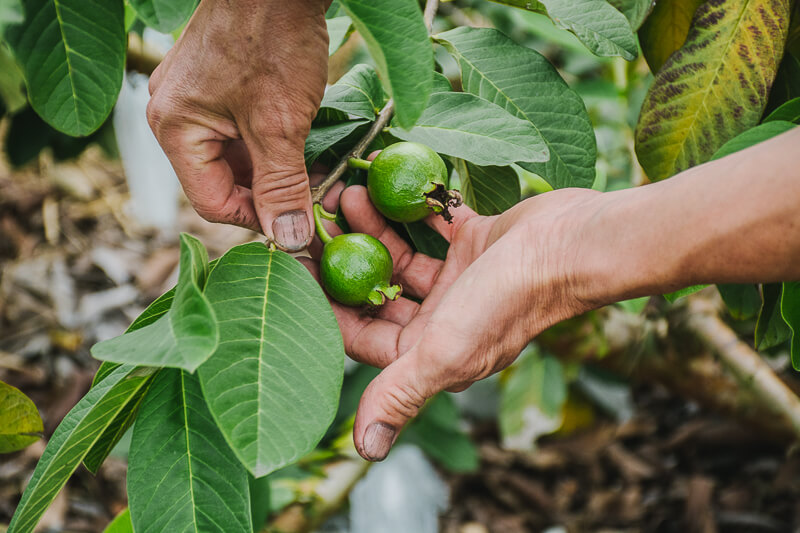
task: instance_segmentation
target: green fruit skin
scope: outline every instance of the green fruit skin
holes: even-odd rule
[[[448,179],[447,168],[439,155],[428,147],[418,143],[408,142],[400,142],[385,148],[372,162],[368,171],[367,184],[370,199],[377,209],[387,218],[394,221],[408,223],[423,219],[433,211],[426,203],[425,193],[431,192],[437,184],[447,186]]]
[[[393,261],[387,248],[378,239],[366,234],[352,233],[337,236],[325,245],[320,263],[320,275],[323,286],[331,297],[343,304],[351,306],[359,306],[369,303],[368,296],[373,290],[388,287],[393,270]]]

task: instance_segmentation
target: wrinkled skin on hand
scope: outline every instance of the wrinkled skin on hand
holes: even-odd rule
[[[314,230],[310,193],[303,155],[304,143],[324,92],[327,77],[328,39],[324,16],[329,2],[320,0],[297,0],[290,2],[275,0],[202,0],[179,40],[151,77],[148,119],[157,138],[173,165],[189,199],[198,213],[209,221],[230,223],[260,231],[287,251],[301,250],[310,240]]]
[[[480,216],[464,205],[454,210],[453,225],[431,214],[425,221],[451,243],[445,262],[414,252],[408,244],[394,232],[369,201],[366,189],[356,186],[345,189],[339,203],[353,231],[371,234],[381,240],[392,253],[395,267],[393,281],[403,284],[404,295],[422,299],[421,305],[405,297],[386,304],[374,315],[333,303],[348,354],[355,360],[384,369],[366,390],[360,402],[354,428],[354,441],[360,454],[371,461],[384,459],[402,426],[416,414],[426,400],[441,390],[458,391],[510,365],[530,339],[550,325],[601,304],[600,300],[584,292],[574,273],[582,225],[589,223],[590,209],[583,208],[598,194],[589,190],[569,189],[552,192],[522,202],[500,216]],[[309,260],[303,260],[314,274],[317,266]],[[318,255],[319,245],[312,246],[312,255]]]

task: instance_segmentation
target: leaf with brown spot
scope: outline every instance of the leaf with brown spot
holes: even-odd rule
[[[639,39],[643,54],[652,72],[656,73],[672,54],[682,46],[686,40],[694,13],[704,0],[660,0],[655,6],[639,31]]]
[[[670,57],[658,73],[645,99],[636,132],[636,152],[642,166],[653,181],[663,179],[688,168],[708,161],[717,149],[730,139],[757,124],[761,117],[782,56],[788,30],[791,5],[790,0],[714,0],[703,4],[696,12],[686,41],[681,48]]]

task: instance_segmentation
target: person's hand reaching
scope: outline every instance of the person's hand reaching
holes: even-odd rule
[[[453,224],[431,214],[425,221],[451,243],[445,262],[415,252],[392,229],[371,204],[365,187],[345,188],[339,204],[353,232],[369,233],[384,242],[394,259],[394,281],[402,283],[404,295],[422,300],[421,305],[405,297],[385,304],[374,314],[332,302],[349,356],[358,361],[384,369],[368,387],[361,400],[354,427],[355,448],[368,460],[383,460],[404,424],[416,414],[426,400],[441,390],[459,390],[510,365],[530,339],[550,325],[600,304],[588,295],[582,295],[575,274],[576,240],[592,211],[583,207],[597,196],[593,191],[576,189],[557,191],[524,201],[500,216],[481,217],[464,205],[453,210]],[[321,246],[312,246],[312,254],[319,257]],[[315,274],[318,265],[303,260]],[[326,224],[334,234],[336,228]]]
[[[261,231],[281,249],[298,252],[307,245],[314,233],[310,191],[303,156],[304,142],[323,95],[327,76],[328,40],[324,16],[329,2],[321,0],[297,0],[290,2],[275,0],[203,0],[177,43],[151,77],[148,119],[157,138],[174,167],[188,197],[197,212],[209,221],[230,223]]]

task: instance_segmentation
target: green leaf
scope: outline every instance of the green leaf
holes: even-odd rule
[[[771,122],[766,122],[750,129],[738,135],[721,146],[712,156],[710,160],[715,160],[755,145],[797,127],[796,125],[790,122],[782,121],[773,121]]]
[[[634,31],[639,29],[653,9],[656,3],[651,0],[608,0],[610,4],[625,15]],[[670,0],[664,3],[674,3],[676,0]]]
[[[309,166],[328,149],[340,141],[346,138],[361,126],[370,123],[366,120],[356,120],[343,123],[312,127],[306,140],[304,154],[306,165]]]
[[[9,49],[0,41],[0,100],[5,106],[6,111],[9,115],[13,115],[27,106],[27,97],[24,87],[25,82],[21,72]],[[0,20],[3,20],[3,16],[0,12]],[[7,133],[7,138],[6,143],[10,140]],[[2,27],[0,27],[0,36],[2,33]],[[2,6],[2,0],[0,0],[0,6]]]
[[[668,302],[672,303],[683,297],[684,297],[704,289],[708,285],[694,285],[669,293],[663,295]]]
[[[103,533],[134,533],[134,532],[131,520],[129,507],[120,512],[104,530]]]
[[[0,426],[0,453],[8,453],[23,449],[42,437],[43,429],[43,424],[36,407],[32,401],[17,388],[0,381]]]
[[[630,25],[624,15],[605,0],[541,0],[537,1],[521,0],[497,0],[501,3],[536,12],[544,12],[551,18],[556,26],[572,33],[590,50],[598,56],[620,56],[628,60],[634,60],[638,53],[637,42]]]
[[[785,282],[783,285],[781,301],[781,314],[784,320],[788,325],[792,332],[791,344],[790,351],[792,364],[794,369],[800,371],[800,282]]]
[[[402,442],[409,442],[417,445],[429,456],[450,472],[476,472],[479,465],[479,456],[476,446],[460,428],[458,424],[460,418],[458,410],[451,397],[446,393],[439,393],[428,402],[418,417],[405,429],[401,435]]]
[[[732,317],[737,320],[744,320],[754,317],[758,314],[761,304],[761,297],[757,285],[749,284],[718,284],[717,288]]]
[[[326,90],[320,107],[335,109],[354,116],[366,119],[373,120],[384,105],[385,99],[383,88],[375,70],[370,65],[358,64],[351,69],[338,81]]]
[[[440,153],[468,160],[478,165],[507,165],[518,161],[533,162],[543,162],[548,160],[548,149],[536,128],[528,122],[514,116],[501,107],[481,97],[467,93],[443,92],[432,94],[428,106],[414,127],[406,131],[393,126],[389,132],[399,139],[422,143]]]
[[[138,16],[146,25],[151,27],[162,33],[169,33],[183,26],[189,19],[193,13],[199,0],[126,0],[136,12]]]
[[[337,322],[328,301],[319,285],[301,264],[286,253],[268,250],[262,243],[252,243],[232,248],[221,258],[209,278],[206,291],[221,326],[219,348],[198,370],[204,394],[210,410],[227,441],[238,458],[255,477],[260,477],[301,457],[317,444],[335,415],[343,373],[344,349]]]
[[[56,129],[73,136],[87,135],[101,126],[113,107],[121,87],[127,41],[123,23],[124,15],[123,2],[102,0],[25,0],[25,23],[7,29],[6,37],[25,75],[30,102],[39,115]]]
[[[795,98],[780,106],[766,117],[762,122],[782,121],[791,122],[795,124],[800,124],[800,98]]]
[[[433,92],[449,92],[453,90],[450,82],[448,78],[444,75],[438,72],[434,72],[433,85]]]
[[[401,127],[410,128],[422,114],[432,89],[433,65],[433,51],[419,5],[416,0],[340,0],[341,4],[351,18],[355,27],[364,39],[384,84],[394,100],[396,118]]]
[[[787,34],[790,3],[786,0],[766,4],[750,0],[729,0],[717,2],[706,2],[697,11],[687,40],[679,51],[673,54],[658,73],[645,98],[636,132],[636,153],[650,180],[660,180],[707,161],[725,142],[759,123],[783,52],[783,44]]]
[[[542,177],[555,188],[574,187],[590,188],[594,180],[597,151],[594,131],[582,99],[567,86],[554,67],[539,53],[518,45],[497,30],[462,27],[437,35],[435,40],[444,46],[460,65],[463,90],[487,99],[503,107],[512,114],[533,124],[549,148],[550,158],[547,163],[523,163],[521,167]]]
[[[24,20],[24,12],[21,0],[0,0],[0,39],[2,39],[3,34],[7,26],[22,23]]]
[[[687,38],[694,14],[704,0],[670,0],[655,2],[653,10],[639,31],[639,38],[643,54],[652,72],[657,73],[671,55],[682,47]]]
[[[352,32],[352,20],[347,16],[340,16],[326,19],[326,24],[329,37],[329,56],[333,55],[347,40]]]
[[[567,397],[566,381],[561,363],[553,357],[540,355],[534,348],[528,348],[522,353],[517,361],[509,370],[510,375],[501,388],[501,402],[499,418],[499,425],[504,447],[510,449],[531,450],[539,436],[551,433],[559,428],[562,422],[562,409]]]
[[[405,227],[413,243],[416,250],[424,254],[437,259],[445,260],[449,246],[449,242],[437,232],[431,228],[423,221],[404,224]]]
[[[461,182],[460,190],[466,204],[481,215],[494,215],[499,214],[508,209],[520,201],[521,190],[519,177],[512,167],[488,166],[481,167],[460,159],[455,159],[454,165]]]
[[[120,363],[181,368],[192,372],[210,356],[216,348],[219,334],[214,313],[202,291],[208,272],[208,257],[204,246],[196,238],[184,233],[181,237],[181,250],[180,271],[174,299],[164,320],[159,320],[147,326],[94,345],[91,350],[92,355],[97,359]]]
[[[755,333],[755,348],[758,350],[765,350],[786,342],[792,337],[792,330],[785,321],[781,312],[782,284],[778,283],[762,284],[762,305],[757,321]]]
[[[89,391],[66,416],[56,429],[36,467],[9,526],[7,533],[27,533],[32,531],[49,505],[88,452],[115,418],[158,369],[135,367],[124,364]]]
[[[231,532],[251,533],[252,529],[247,473],[226,443],[207,408],[197,377],[178,369],[166,369],[154,381],[141,409],[141,413],[134,427],[129,458],[128,481],[129,503],[134,527],[137,533],[174,531]]]

